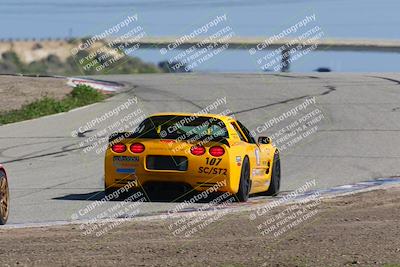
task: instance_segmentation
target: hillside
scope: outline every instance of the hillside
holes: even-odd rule
[[[11,74],[16,73],[50,75],[85,75],[108,74],[156,73],[164,71],[162,69],[153,64],[143,62],[139,58],[133,57],[120,50],[116,51],[110,48],[101,42],[94,43],[90,47],[75,54],[74,50],[86,40],[84,39],[75,39],[71,40],[43,40],[37,41],[33,40],[21,41],[6,41],[0,42],[0,74]]]

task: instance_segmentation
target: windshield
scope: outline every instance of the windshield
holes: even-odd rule
[[[228,135],[225,124],[220,120],[212,117],[179,116],[156,116],[154,117],[148,118],[141,123],[135,131],[138,136],[142,138],[152,138],[156,139],[160,138],[165,139],[175,139],[186,140],[201,139],[206,137],[219,138],[228,138]]]

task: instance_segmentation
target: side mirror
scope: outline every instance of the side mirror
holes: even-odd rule
[[[261,144],[270,144],[272,141],[270,137],[262,137],[262,136],[258,138],[258,143]]]

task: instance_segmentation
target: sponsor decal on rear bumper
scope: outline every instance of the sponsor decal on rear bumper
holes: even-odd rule
[[[136,173],[136,169],[132,168],[119,168],[115,171],[118,173],[123,173],[127,174],[126,173],[130,174],[134,174]]]
[[[123,161],[124,162],[137,162],[139,161],[139,157],[137,156],[114,156],[113,159],[114,163],[115,161],[119,162]]]
[[[132,173],[129,171],[123,171],[125,169],[131,169],[136,170],[133,167],[137,166],[137,164],[139,161],[139,157],[137,156],[114,156],[113,159],[113,166],[117,168],[117,172],[122,173]],[[122,170],[122,171],[118,171],[118,170]]]

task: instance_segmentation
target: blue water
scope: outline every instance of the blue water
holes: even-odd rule
[[[0,38],[35,38],[85,36],[99,33],[122,20],[129,14],[138,14],[139,18],[138,24],[143,27],[148,36],[177,36],[189,33],[217,15],[227,14],[228,20],[225,24],[230,26],[237,36],[269,36],[280,32],[308,15],[316,14],[316,24],[325,32],[324,38],[345,38],[400,39],[400,17],[398,13],[400,9],[400,1],[396,0],[307,0],[217,0],[213,1],[205,0],[166,0],[129,0],[103,1],[88,0],[84,1],[70,0],[27,0],[23,1],[0,0]],[[400,71],[400,54],[348,52],[313,52],[292,63],[291,71],[311,71],[319,67],[328,67],[335,71]],[[195,69],[199,71],[260,71],[254,59],[250,57],[246,51],[230,51],[221,53]],[[161,56],[157,50],[140,50],[134,54],[147,61],[154,62],[169,58]]]

